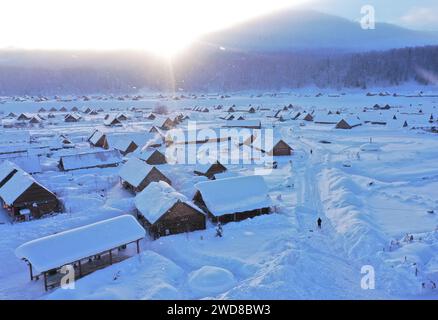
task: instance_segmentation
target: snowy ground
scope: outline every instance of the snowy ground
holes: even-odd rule
[[[35,175],[37,180],[59,194],[64,203],[66,213],[18,224],[10,224],[4,214],[0,214],[0,299],[266,299],[405,299],[438,299],[438,290],[431,287],[438,281],[438,135],[419,129],[402,128],[399,123],[385,126],[367,124],[348,130],[335,130],[333,125],[320,125],[298,121],[279,122],[258,111],[247,118],[261,119],[264,127],[274,128],[275,135],[290,144],[295,151],[292,157],[278,157],[279,167],[264,177],[275,205],[275,213],[224,225],[224,238],[215,238],[214,226],[209,224],[206,230],[143,241],[141,254],[77,280],[75,290],[58,289],[45,293],[41,281],[29,282],[27,265],[15,258],[14,249],[26,241],[130,212],[134,209],[133,195],[121,188],[117,177],[118,168],[81,170],[70,173],[59,172],[56,167],[57,153],[42,160],[43,172]],[[399,118],[407,118],[410,126],[427,124],[430,114],[437,118],[438,97],[366,97],[363,93],[334,97],[325,96],[317,98],[313,95],[249,96],[234,96],[226,99],[212,98],[171,102],[172,108],[181,109],[187,106],[242,105],[262,106],[273,109],[291,103],[305,110],[323,113],[338,109],[360,115],[364,107],[371,107],[376,103],[397,106],[397,110],[391,108],[390,115],[398,112]],[[74,152],[89,149],[84,139],[102,119],[98,118],[70,125],[61,122],[41,128],[32,128],[31,134],[67,133],[78,144]],[[194,176],[190,167],[169,166],[165,168],[178,191],[192,199],[194,191],[193,183],[202,179]],[[376,278],[374,291],[361,289],[361,268],[365,265],[374,266]],[[210,127],[216,124],[221,113],[212,110],[208,113],[191,112],[191,119]],[[42,104],[10,102],[0,106],[6,112],[36,111]],[[158,99],[145,101],[112,101],[106,106],[120,106],[125,109],[133,105],[154,107]],[[121,131],[134,133],[150,128],[150,121],[131,120]],[[237,175],[252,174],[254,166],[231,165],[228,169]],[[362,151],[371,138],[378,151]],[[75,102],[61,103],[51,102],[43,106],[74,106]],[[324,221],[322,231],[315,228],[318,216]],[[421,108],[424,116],[400,114],[416,113]],[[413,235],[414,241],[404,241],[406,234]]]

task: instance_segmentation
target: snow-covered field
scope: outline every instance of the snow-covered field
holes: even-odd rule
[[[34,178],[56,193],[63,202],[65,212],[37,220],[11,224],[5,212],[0,213],[0,299],[327,299],[438,299],[438,290],[434,286],[438,279],[438,135],[427,130],[438,125],[438,97],[431,93],[396,96],[367,96],[363,93],[324,95],[316,98],[316,91],[304,94],[241,94],[223,98],[213,95],[202,98],[175,100],[153,97],[137,101],[98,100],[61,102],[15,102],[4,98],[0,108],[5,118],[8,113],[35,112],[40,108],[84,106],[102,107],[105,111],[94,116],[86,115],[78,123],[64,123],[62,112],[38,125],[19,129],[28,130],[38,143],[46,143],[63,133],[75,144],[75,148],[57,150],[40,156],[41,172],[34,174]],[[224,225],[224,237],[215,237],[215,226],[208,222],[206,230],[163,237],[155,241],[148,238],[141,242],[142,253],[77,280],[75,290],[55,289],[45,293],[42,281],[29,281],[27,265],[15,257],[14,250],[20,245],[31,240],[134,211],[134,196],[120,186],[118,175],[120,168],[88,169],[66,172],[59,171],[57,163],[61,155],[90,151],[86,139],[97,127],[114,140],[128,136],[141,144],[153,122],[127,109],[132,106],[145,108],[144,115],[159,103],[166,104],[171,112],[184,112],[201,127],[218,128],[227,121],[221,119],[231,105],[246,107],[250,104],[259,109],[254,113],[244,115],[246,119],[261,120],[263,128],[273,129],[275,139],[284,139],[294,150],[293,155],[274,157],[279,167],[263,176],[274,204],[274,213]],[[335,129],[333,124],[323,124],[287,118],[287,114],[304,110],[315,115],[339,112],[341,117],[354,116],[385,119],[386,125],[371,124],[361,120],[362,125],[349,130]],[[193,174],[193,165],[160,165],[177,191],[192,199],[195,192],[194,184],[205,179]],[[126,112],[130,119],[120,127],[103,127],[103,116],[108,112]],[[375,271],[375,290],[361,288],[362,266],[371,265]],[[227,165],[229,172],[237,176],[251,175],[259,165]],[[270,117],[273,111],[290,104],[294,106],[284,113],[285,121]],[[18,130],[11,128],[1,128],[2,144]],[[392,106],[390,110],[371,110],[375,103]],[[193,106],[209,107],[209,112],[188,111]],[[322,217],[322,230],[316,227],[317,218]],[[212,109],[219,104],[225,106],[220,110]],[[184,129],[187,120],[177,126]]]

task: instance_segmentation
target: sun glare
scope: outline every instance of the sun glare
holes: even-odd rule
[[[202,34],[224,28],[240,21],[281,8],[297,4],[298,0],[278,0],[269,2],[264,0],[152,0],[105,0],[74,0],[1,0],[0,9],[3,14],[0,23],[2,34],[0,38],[0,48],[10,47],[32,49],[81,49],[104,50],[129,49],[144,50],[167,56],[173,55],[182,50]]]

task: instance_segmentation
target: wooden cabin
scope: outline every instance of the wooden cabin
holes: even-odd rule
[[[156,118],[154,121],[153,126],[154,126],[162,130],[169,130],[174,127],[174,123],[173,122],[170,118],[166,117],[167,118]]]
[[[126,114],[122,113],[121,113],[116,116],[117,120],[122,121],[126,121],[128,120],[128,116]]]
[[[147,165],[144,161],[136,158],[131,158],[124,164],[119,173],[120,178],[122,186],[126,189],[131,191],[135,193],[140,192],[145,188],[152,182],[164,181],[170,185],[171,185],[171,180],[164,175],[161,171],[154,166]]]
[[[132,140],[126,139],[122,139],[124,140],[120,140],[116,141],[112,147],[117,150],[124,156],[130,153],[135,151],[138,147],[138,145]]]
[[[269,214],[272,201],[268,193],[268,189],[262,176],[243,176],[241,177],[234,177],[200,182],[195,185],[197,191],[193,199],[195,204],[205,212],[213,222],[218,222],[225,223],[233,221],[238,221],[264,214]]]
[[[154,239],[164,236],[198,230],[204,230],[206,227],[206,218],[204,213],[183,195],[179,193],[166,182],[153,182],[135,197],[135,204],[137,211],[138,219],[153,238]]]
[[[151,120],[155,120],[156,118],[155,114],[151,113],[149,113],[146,117],[146,119]]]
[[[122,162],[122,158],[118,150],[110,150],[106,151],[93,152],[77,154],[61,156],[58,166],[60,170],[65,171],[94,168],[101,168],[116,167]]]
[[[74,114],[68,114],[64,117],[64,121],[67,122],[78,122],[81,118],[81,116],[77,114],[73,113]]]
[[[293,153],[293,149],[287,143],[282,140],[279,140],[270,151],[267,152],[268,155],[275,156],[287,156],[292,154]]]
[[[37,115],[38,116],[33,116],[29,121],[30,124],[38,124],[42,122],[42,119]]]
[[[117,118],[113,116],[109,116],[108,118],[104,120],[104,125],[107,126],[111,126],[109,127],[116,126],[122,126],[122,125],[121,121]]]
[[[28,121],[32,119],[33,117],[33,115],[26,113],[21,113],[17,118],[18,121]]]
[[[158,150],[145,150],[147,151],[143,151],[140,155],[139,158],[144,161],[148,164],[151,165],[155,165],[166,164],[167,162],[166,157],[163,153]]]
[[[362,124],[359,119],[352,117],[350,118],[342,119],[336,124],[335,128],[338,129],[351,129],[358,126],[362,125]]]
[[[223,127],[232,128],[240,128],[257,129],[261,129],[261,124],[260,120],[230,120],[232,121],[227,121],[223,126]]]
[[[302,120],[306,121],[310,121],[309,122],[314,120],[314,118],[312,114],[308,113],[304,114],[306,115],[302,115]]]
[[[95,130],[89,137],[87,140],[90,144],[91,146],[96,147],[100,147],[106,149],[110,148],[109,147],[106,135],[100,131],[99,130]]]
[[[17,167],[15,167],[8,175],[1,180],[0,194],[0,198],[2,206],[8,213],[14,221],[24,221],[33,218],[39,218],[45,214],[58,211],[60,208],[60,204],[55,194],[40,184],[30,175]]]
[[[215,174],[221,173],[226,171],[227,169],[226,167],[222,165],[219,161],[214,162],[216,163],[200,164],[196,165],[195,170],[194,168],[194,173],[198,175],[204,176],[210,179],[213,179]]]
[[[67,112],[68,111],[66,107],[64,106],[63,106],[58,110],[62,112]]]

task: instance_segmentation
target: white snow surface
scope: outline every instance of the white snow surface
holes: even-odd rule
[[[60,197],[65,209],[63,213],[36,220],[12,224],[6,212],[0,207],[0,299],[422,299],[438,299],[433,283],[438,283],[438,166],[438,138],[429,128],[438,126],[437,118],[438,98],[436,88],[411,86],[401,88],[370,88],[365,91],[333,91],[329,89],[305,88],[298,91],[232,93],[223,98],[218,94],[173,99],[173,93],[160,96],[151,92],[138,101],[119,101],[114,97],[90,97],[89,101],[69,97],[70,101],[62,103],[53,99],[36,103],[29,97],[19,102],[7,97],[0,97],[0,117],[23,112],[35,114],[42,105],[47,110],[65,105],[69,111],[74,106],[106,110],[94,116],[83,114],[80,122],[66,123],[62,112],[54,112],[38,125],[21,128],[0,128],[1,151],[39,154],[42,171],[32,176]],[[245,120],[260,120],[263,128],[274,130],[274,140],[282,139],[294,149],[294,155],[273,157],[279,168],[266,171],[263,176],[273,205],[274,213],[224,225],[223,238],[215,237],[214,226],[208,222],[206,230],[163,237],[154,241],[148,238],[141,240],[141,254],[95,272],[77,280],[75,290],[55,289],[45,293],[42,281],[30,281],[26,264],[14,255],[14,250],[24,243],[134,212],[135,208],[134,195],[120,187],[119,168],[93,168],[62,172],[56,167],[60,157],[100,150],[89,146],[87,139],[94,128],[104,132],[108,138],[147,135],[153,122],[128,110],[132,105],[147,114],[159,103],[166,104],[170,112],[169,117],[182,110],[201,128],[209,128],[215,131],[225,123],[226,110],[234,103],[239,111],[250,104],[256,107],[256,113],[245,114]],[[193,174],[195,164],[159,165],[172,181],[172,188],[191,200],[196,192],[195,184],[207,178]],[[350,130],[334,130],[334,124],[325,125],[289,118],[306,110],[316,117],[338,111],[341,117],[358,116],[363,124]],[[261,171],[263,164],[226,163],[221,160],[228,170],[223,176],[245,177]],[[362,290],[361,285],[361,269],[365,264],[375,268],[376,286],[375,290]],[[103,117],[106,112],[114,114],[125,113],[130,117],[120,127],[103,127]],[[62,133],[74,144],[74,148],[53,150],[49,147]],[[282,113],[283,119],[267,117],[290,103],[294,107]],[[197,274],[203,275],[195,280],[212,280],[204,291],[192,277]],[[235,280],[225,287],[215,286],[215,281],[230,279],[230,272]],[[224,269],[218,275],[200,272],[204,267]],[[380,150],[364,152],[360,147],[370,142]],[[387,125],[364,123],[374,119],[386,119]],[[390,110],[372,110],[375,103],[382,106],[389,104]],[[208,107],[209,112],[190,111],[194,106]],[[242,147],[248,157],[253,157],[254,148]],[[318,216],[323,220],[321,231],[315,226]],[[176,127],[187,131],[187,120]],[[219,104],[224,106],[220,111],[213,107]],[[218,149],[216,154],[224,154],[224,149]],[[376,95],[366,96],[368,90]],[[389,90],[389,95],[378,94]],[[125,160],[135,157],[131,153]]]

